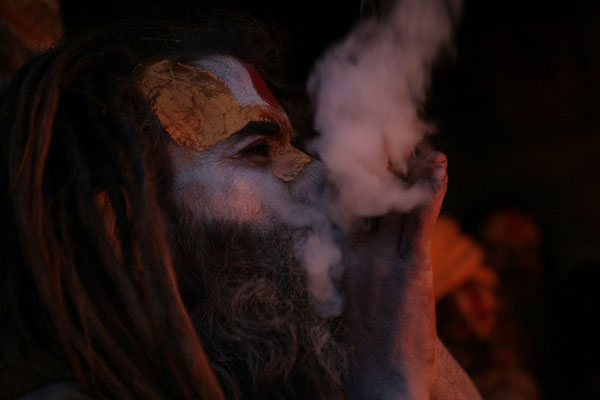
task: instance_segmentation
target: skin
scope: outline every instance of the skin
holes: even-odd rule
[[[345,319],[350,331],[344,343],[350,351],[350,369],[344,395],[350,399],[409,399],[444,398],[479,399],[479,395],[470,380],[437,339],[435,328],[435,309],[429,248],[433,226],[438,215],[447,186],[446,159],[443,154],[434,152],[412,167],[409,178],[413,183],[426,183],[430,186],[432,195],[429,201],[406,215],[389,214],[378,219],[375,229],[359,229],[344,239],[345,247],[344,259],[345,269],[342,286],[346,300]],[[168,146],[175,177],[173,190],[177,200],[201,219],[209,220],[251,223],[267,232],[282,228],[291,215],[309,210],[311,200],[306,194],[316,191],[324,182],[324,169],[316,159],[303,168],[293,181],[285,182],[274,175],[271,166],[273,162],[269,147],[278,134],[278,128],[267,124],[258,129],[236,133],[206,151],[195,151],[172,143]]]
[[[281,226],[283,216],[292,221],[294,215],[307,211],[312,200],[307,196],[324,183],[324,171],[322,165],[314,160],[303,168],[293,181],[285,182],[275,176],[272,170],[272,155],[267,151],[272,142],[279,139],[278,129],[275,123],[261,124],[248,135],[248,130],[237,133],[208,150],[198,152],[170,142],[168,151],[174,168],[174,193],[177,200],[201,219],[218,221],[251,223],[261,230],[268,232]]]
[[[344,255],[345,271],[343,283],[347,300],[347,321],[350,333],[348,340],[351,351],[350,372],[345,394],[351,399],[480,399],[479,394],[468,377],[437,338],[435,328],[435,306],[429,250],[434,225],[439,213],[447,187],[446,158],[442,153],[433,152],[411,168],[409,180],[415,183],[427,183],[431,189],[431,196],[429,201],[404,215],[392,214],[381,217],[377,222],[377,227],[357,232],[350,240]]]

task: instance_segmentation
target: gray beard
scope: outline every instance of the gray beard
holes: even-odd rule
[[[182,214],[175,229],[175,257],[182,295],[212,366],[228,398],[293,399],[333,399],[342,397],[342,377],[347,365],[346,355],[339,342],[343,328],[339,319],[324,319],[314,311],[306,287],[306,273],[293,256],[294,235],[282,225],[271,232],[258,232],[247,226],[228,223],[197,223],[189,213]]]

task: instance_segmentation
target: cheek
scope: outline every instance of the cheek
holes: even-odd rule
[[[255,223],[259,220],[264,219],[266,211],[264,192],[260,190],[264,183],[263,181],[249,173],[240,173],[236,174],[229,174],[222,177],[227,184],[222,187],[216,182],[216,187],[211,190],[212,195],[208,202],[208,208],[217,218],[224,219]]]
[[[210,220],[220,220],[250,223],[258,227],[268,227],[275,224],[279,219],[277,208],[273,205],[275,201],[284,201],[290,197],[283,184],[268,171],[260,171],[226,165],[219,163],[206,168],[196,165],[181,169],[175,171],[175,196],[179,202],[198,216]]]
[[[315,217],[319,220],[318,212],[313,208],[319,203],[317,194],[323,188],[324,176],[322,165],[316,161],[307,164],[292,182],[284,183],[267,168],[249,168],[224,161],[218,149],[198,153],[173,145],[169,149],[174,175],[173,193],[177,202],[199,218],[211,220],[250,223],[257,228],[267,230],[285,225],[304,226],[311,223]]]

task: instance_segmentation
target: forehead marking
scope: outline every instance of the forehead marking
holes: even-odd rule
[[[192,64],[213,73],[223,80],[230,89],[237,101],[243,106],[250,104],[262,104],[266,106],[270,106],[282,112],[283,110],[262,78],[254,68],[245,62],[241,62],[230,56],[219,55],[197,60]]]
[[[242,64],[248,73],[252,82],[253,87],[262,98],[264,100],[270,105],[282,111],[282,108],[275,98],[271,91],[267,86],[262,77],[258,74],[256,70],[246,63],[242,63]]]
[[[292,129],[289,119],[260,76],[250,65],[240,62],[229,56],[214,56],[199,60],[189,65],[163,60],[145,67],[136,78],[138,88],[152,104],[152,109],[171,138],[180,146],[197,151],[203,151],[211,148],[240,130],[253,121],[268,121],[277,123],[280,128],[279,138],[273,142],[270,148],[273,174],[284,181],[291,181],[312,158],[289,144]]]
[[[258,94],[245,67],[232,58],[215,58],[201,61],[202,68],[198,65],[188,65],[165,60],[150,65],[143,69],[137,77],[138,88],[151,103],[152,109],[167,132],[177,144],[198,151],[207,150],[235,133],[252,121],[272,121],[279,125],[284,136],[291,135],[291,126],[284,111],[279,107],[273,107]],[[209,69],[222,73],[223,77]]]

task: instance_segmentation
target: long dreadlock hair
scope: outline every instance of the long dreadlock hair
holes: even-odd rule
[[[167,238],[161,194],[166,192],[171,179],[166,150],[167,136],[131,80],[136,66],[154,59],[167,58],[183,60],[215,53],[229,53],[259,66],[273,64],[271,47],[262,28],[248,18],[216,16],[209,17],[197,28],[174,29],[150,23],[140,24],[124,23],[120,27],[69,41],[29,62],[2,94],[0,104],[0,187],[0,253],[2,257],[0,273],[0,377],[0,387],[8,397],[30,388],[18,379],[20,375],[31,386],[59,380],[77,380],[93,395],[103,398],[224,398],[181,298]],[[108,229],[106,209],[114,220],[114,229]]]

